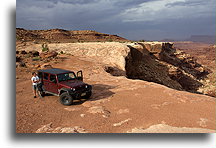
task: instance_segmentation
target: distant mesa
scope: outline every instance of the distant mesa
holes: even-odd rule
[[[215,44],[215,36],[211,35],[213,36],[209,35],[193,35],[187,40],[195,42],[199,42],[211,44]]]
[[[159,41],[164,42],[180,42],[178,41],[182,42],[183,41],[196,42],[210,44],[215,44],[215,41],[216,37],[212,35],[191,35],[190,38],[184,39],[171,39],[167,38],[169,39],[163,39]]]
[[[28,30],[21,28],[16,28],[16,39],[21,41],[25,41],[44,42],[53,42],[58,43],[77,42],[114,42],[112,41],[120,42],[124,42],[131,41],[116,35],[112,35],[98,32],[90,30],[69,30],[59,29],[39,30]]]

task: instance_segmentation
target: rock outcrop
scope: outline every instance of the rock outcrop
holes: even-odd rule
[[[215,75],[215,45],[203,44],[204,43],[186,42],[175,42],[174,47],[175,45],[175,48],[179,49],[184,52],[189,54],[194,57],[197,61],[199,63],[203,65],[208,68],[209,73],[210,72],[205,78],[201,80],[203,85],[204,86],[200,87],[198,91],[215,97]],[[196,69],[202,71],[202,68],[198,68]]]
[[[140,79],[154,82],[165,85],[169,87],[181,90],[185,90],[195,92],[203,85],[199,80],[206,76],[208,73],[207,69],[200,64],[199,64],[189,55],[183,52],[172,47],[172,43],[154,42],[141,43],[128,45],[131,49],[130,52],[126,58],[126,74],[129,78],[136,79]]]
[[[40,57],[43,58],[55,58],[58,54],[58,53],[54,51],[49,51],[51,52],[44,52],[40,53]]]
[[[36,131],[36,133],[87,133],[87,131],[81,127],[77,126],[73,127],[60,127],[54,128],[52,127],[52,123],[50,123],[48,124],[43,126]]]
[[[182,128],[178,127],[175,127],[164,124],[156,124],[158,125],[153,125],[146,129],[140,128],[135,128],[130,131],[127,131],[127,133],[215,133],[215,130],[206,129],[202,128],[194,128],[180,127]]]

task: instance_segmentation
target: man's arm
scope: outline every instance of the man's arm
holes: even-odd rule
[[[32,78],[32,82],[35,83],[39,82],[39,78],[38,81],[36,78]]]
[[[40,78],[38,76],[36,79],[37,84],[38,83],[40,82]]]

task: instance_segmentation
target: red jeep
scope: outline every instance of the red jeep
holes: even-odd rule
[[[73,100],[81,99],[82,98],[86,98],[86,99],[90,97],[92,93],[92,86],[87,84],[83,82],[83,78],[82,71],[78,71],[76,75],[73,71],[55,68],[52,69],[38,70],[38,75],[41,81],[41,82],[38,86],[38,91],[40,95],[40,96],[44,96],[45,92],[46,93],[58,96],[60,97],[60,102],[64,105],[71,105],[73,102]]]

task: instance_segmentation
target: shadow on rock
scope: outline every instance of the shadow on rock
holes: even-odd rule
[[[78,105],[82,104],[87,101],[93,101],[105,99],[112,96],[112,95],[116,93],[113,92],[109,90],[115,88],[115,86],[106,85],[104,84],[93,84],[92,87],[92,96],[88,99],[74,100],[76,101],[72,104],[74,105]]]
[[[94,84],[93,86],[92,84],[93,90],[93,92],[91,98],[93,98],[89,101],[99,100],[100,99],[104,99],[109,97],[113,95],[115,93],[109,90],[115,88],[115,86],[113,86],[102,84]]]

